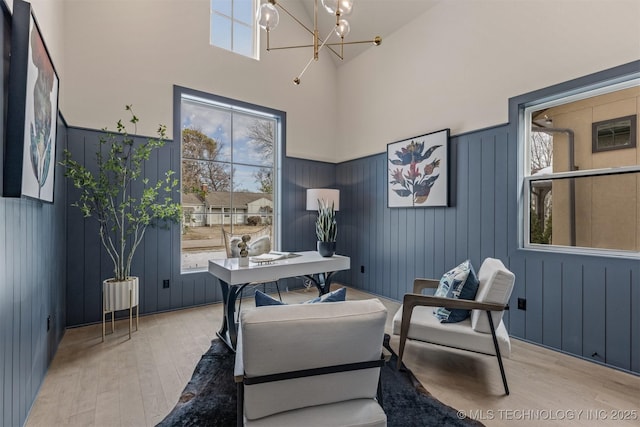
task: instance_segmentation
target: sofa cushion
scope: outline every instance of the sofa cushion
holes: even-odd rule
[[[476,301],[504,304],[508,303],[513,289],[515,278],[514,274],[506,268],[502,262],[498,259],[490,258],[486,258],[481,266],[478,275],[480,283],[476,297]],[[479,310],[473,310],[471,314],[471,324],[474,331],[490,334],[491,330],[486,312]],[[501,323],[503,311],[491,313],[493,322],[495,327]]]
[[[339,425],[353,427],[383,427],[387,425],[387,417],[380,405],[374,399],[355,399],[326,405],[313,406],[292,411],[288,411],[253,420],[244,419],[244,425],[248,427],[289,427],[312,426],[334,426]]]
[[[240,328],[236,366],[236,372],[244,372],[245,377],[251,377],[366,361],[379,360],[381,352],[387,313],[383,304],[376,299],[321,304],[299,304],[258,307],[242,311],[240,315]],[[380,368],[367,369],[244,386],[245,403],[244,414],[249,421],[286,411],[356,399],[375,399]]]
[[[456,299],[474,300],[478,289],[479,282],[470,261],[466,260],[443,275],[434,296]],[[433,314],[440,322],[447,323],[453,323],[460,322],[470,316],[470,310],[460,309],[452,309],[450,310],[445,307],[440,307],[433,310]]]
[[[314,298],[303,303],[304,304],[328,302],[338,302],[345,301],[346,297],[346,288],[343,287],[318,297]],[[255,303],[256,307],[259,307],[271,305],[287,305],[278,299],[274,298],[269,295],[262,292],[256,289],[255,294]]]
[[[408,338],[430,343],[495,355],[492,335],[475,331],[471,327],[471,319],[468,318],[461,322],[448,324],[441,323],[432,315],[432,307],[418,306],[414,308],[408,333]],[[511,348],[508,334],[503,322],[500,322],[495,330],[502,357],[509,357]],[[403,306],[402,305],[393,318],[393,333],[400,336]],[[486,318],[486,312],[483,313]]]

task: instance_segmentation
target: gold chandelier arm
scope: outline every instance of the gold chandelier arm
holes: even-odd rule
[[[327,46],[348,45],[357,44],[374,44],[377,46],[381,44],[381,40],[377,36],[375,39],[371,40],[353,41],[347,42],[327,43]]]

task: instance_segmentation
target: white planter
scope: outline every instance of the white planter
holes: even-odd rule
[[[249,258],[247,257],[239,257],[238,260],[238,266],[241,267],[248,267],[249,265]]]
[[[111,279],[103,280],[103,312],[110,312],[127,309],[138,306],[139,300],[139,277],[129,277],[128,280],[116,282]]]

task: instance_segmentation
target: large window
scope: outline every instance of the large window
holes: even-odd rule
[[[210,44],[251,58],[257,58],[258,46],[258,32],[255,21],[257,7],[256,0],[210,0]]]
[[[523,238],[525,247],[541,249],[604,253],[633,256],[640,256],[640,151],[630,137],[638,134],[636,116],[640,107],[640,79],[634,79],[613,83],[530,105],[524,109],[522,128],[524,137],[524,169]]]
[[[223,229],[234,236],[246,234],[268,236],[271,248],[276,249],[279,243],[278,230],[278,154],[281,148],[283,113],[214,96],[183,91],[180,95],[179,118],[182,161],[181,171],[183,218],[181,247],[183,272],[206,269],[208,259],[227,257]]]

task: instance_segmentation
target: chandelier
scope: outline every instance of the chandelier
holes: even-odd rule
[[[258,25],[267,33],[267,51],[313,47],[313,56],[300,73],[293,81],[296,85],[300,84],[302,76],[313,61],[317,61],[319,53],[325,47],[342,60],[344,59],[344,45],[372,43],[376,46],[380,45],[382,40],[380,36],[376,36],[373,40],[355,41],[345,42],[345,37],[350,33],[350,24],[342,17],[351,14],[353,7],[353,0],[321,0],[322,5],[328,13],[336,17],[335,24],[325,37],[321,37],[318,28],[318,0],[314,0],[314,18],[313,29],[309,28],[287,10],[276,0],[269,0],[260,7],[257,19]],[[313,44],[275,47],[270,47],[270,31],[278,26],[279,20],[278,8],[288,15],[313,36]],[[336,42],[328,42],[333,35],[337,36],[340,40]]]

